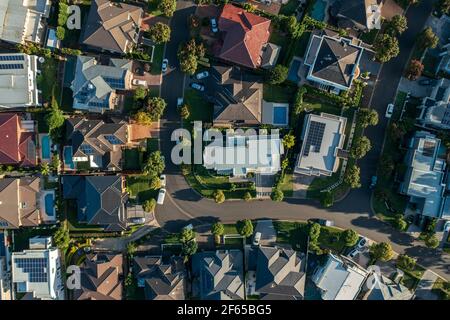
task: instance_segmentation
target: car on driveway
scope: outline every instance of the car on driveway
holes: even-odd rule
[[[162,188],[165,188],[166,186],[166,174],[165,176],[164,174],[160,176],[160,184]]]
[[[262,234],[260,233],[262,232],[256,232],[254,236],[253,243],[254,246],[258,246],[260,242]]]
[[[372,189],[376,186],[377,182],[377,176],[372,176],[371,179],[371,183],[369,187],[371,189]]]
[[[196,75],[196,79],[199,80],[206,78],[209,76],[209,72],[208,71],[204,71],[202,72],[201,72]]]
[[[213,18],[210,20],[211,24],[211,28],[214,33],[217,33],[218,31],[217,22],[215,18]]]
[[[351,258],[353,258],[360,252],[356,249],[353,249],[347,256]]]
[[[362,237],[360,237],[356,245],[356,249],[359,249],[357,250],[362,251],[366,246],[368,242],[366,238]]]
[[[163,189],[160,189],[157,200],[157,204],[162,205],[163,205],[166,193],[166,189],[162,188]]]
[[[432,86],[436,85],[437,81],[434,79],[423,79],[418,81],[418,84],[422,86]]]
[[[179,108],[183,105],[184,101],[185,100],[181,97],[177,98],[177,108]]]
[[[318,219],[318,218],[316,219],[309,219],[308,222],[312,222],[317,223],[322,226],[325,226],[330,227],[334,226],[334,221],[330,220],[322,219]]]
[[[386,115],[385,113],[386,118],[391,118],[393,114],[394,108],[394,104],[390,103],[391,104],[388,104],[386,111]]]
[[[162,69],[161,69],[164,74],[167,70],[168,68],[168,60],[166,57],[164,60],[163,58],[162,65]]]
[[[205,88],[202,84],[196,83],[195,82],[190,84],[191,88],[192,88],[199,91],[203,92],[205,89]]]
[[[140,86],[147,87],[147,82],[144,80],[137,79],[133,79],[132,82],[133,85],[136,86]]]

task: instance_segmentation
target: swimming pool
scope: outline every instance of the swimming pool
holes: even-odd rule
[[[51,155],[51,144],[50,137],[47,135],[42,135],[41,138],[41,155],[42,159],[50,159]]]
[[[52,217],[54,216],[54,195],[51,193],[49,193],[45,195],[45,209],[47,216]]]
[[[287,125],[287,107],[283,106],[274,106],[273,109],[273,124],[276,125]]]
[[[288,75],[288,80],[293,81],[291,82],[297,83],[301,80],[298,75],[298,72],[301,65],[301,61],[299,60],[293,60],[290,67]]]
[[[69,167],[70,169],[74,169],[75,167],[75,166],[72,159],[72,147],[70,146],[65,146],[64,149],[64,161],[65,165]]]
[[[327,5],[326,1],[322,0],[316,0],[316,1],[310,14],[313,19],[320,21],[324,21],[325,19],[325,11],[327,7]]]

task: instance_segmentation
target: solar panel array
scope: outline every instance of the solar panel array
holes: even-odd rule
[[[22,269],[23,272],[29,274],[29,281],[33,283],[40,283],[48,281],[47,266],[47,259],[43,258],[15,258],[15,262],[18,268]]]
[[[5,55],[1,56],[0,54],[0,61],[24,61],[24,56],[22,55]]]
[[[325,128],[326,124],[321,122],[311,121],[309,126],[308,135],[306,140],[304,149],[303,154],[304,156],[308,156],[311,148],[311,146],[313,146],[316,153],[320,152],[320,148],[321,146]]]
[[[22,64],[0,64],[0,70],[3,70],[24,69],[24,65]]]
[[[112,135],[105,135],[105,139],[110,143],[114,145],[117,145],[122,144],[122,140],[121,142],[116,136]]]
[[[85,145],[85,144],[80,146],[80,149],[84,154],[89,155],[93,154],[94,153],[92,147],[89,145]]]
[[[120,89],[125,88],[125,84],[124,79],[120,78],[104,77],[104,81],[108,83],[112,88],[115,88]]]

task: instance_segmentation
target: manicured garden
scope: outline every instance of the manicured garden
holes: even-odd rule
[[[200,93],[193,89],[189,89],[185,91],[184,102],[186,104],[189,106],[189,112],[190,114],[186,122],[198,121],[207,122],[212,122],[213,112],[213,106],[202,97]]]
[[[128,175],[126,178],[126,186],[131,198],[140,203],[142,203],[153,198],[156,198],[158,191],[150,188],[150,183],[151,177],[144,175]]]

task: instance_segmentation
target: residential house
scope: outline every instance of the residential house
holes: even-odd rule
[[[13,43],[22,44],[26,42],[31,42],[40,43],[44,40],[46,20],[49,17],[51,5],[51,0],[2,0],[0,3],[0,40]]]
[[[248,73],[239,68],[222,65],[213,65],[210,71],[211,79],[207,83],[207,97],[214,105],[213,122],[214,126],[221,127],[243,126],[247,127],[260,125],[262,122],[262,113],[263,85],[260,77]]]
[[[165,264],[162,256],[146,256],[142,257],[134,257],[133,271],[138,283],[138,287],[144,287],[146,300],[186,300],[186,269],[182,257],[171,256]]]
[[[91,253],[86,255],[86,259],[80,267],[81,274],[80,282],[81,288],[74,290],[73,300],[121,300],[123,295],[123,283],[122,279],[123,275],[123,254],[95,253]]]
[[[421,111],[418,122],[423,125],[433,127],[433,128],[446,130],[450,129],[450,80],[443,78],[438,81],[436,86],[432,88],[431,94],[427,97],[423,98],[422,103],[419,107]]]
[[[203,155],[204,167],[208,169],[216,170],[218,174],[227,175],[231,175],[237,177],[244,177],[249,173],[254,172],[262,174],[274,174],[281,170],[281,156],[284,152],[283,144],[278,135],[277,136],[265,135],[246,135],[235,134],[226,136],[225,146],[218,146],[216,141],[205,147]]]
[[[450,38],[448,43],[442,46],[441,51],[439,54],[439,60],[438,65],[436,69],[443,72],[447,74],[450,74]],[[450,26],[450,21],[449,24]]]
[[[450,16],[443,14],[440,19],[439,24],[440,33],[439,35],[441,38],[439,44],[439,48],[435,50],[438,51],[436,70],[436,74],[440,72],[447,75],[450,75],[450,20]]]
[[[142,8],[124,3],[113,2],[106,0],[94,0],[91,5],[87,21],[85,22],[81,37],[81,44],[98,51],[107,51],[114,53],[125,54],[131,52],[136,45],[139,37],[139,31],[144,13]]]
[[[416,212],[424,217],[433,218],[443,218],[450,219],[450,198],[445,196],[446,186],[446,150],[445,146],[441,145],[441,140],[434,135],[425,131],[417,131],[408,143],[408,150],[405,157],[405,163],[407,167],[404,180],[400,185],[400,193],[409,196],[409,202]]]
[[[193,290],[193,295],[203,300],[243,300],[245,296],[244,287],[244,269],[243,254],[241,250],[218,250],[214,252],[204,252],[196,253],[192,258]]]
[[[3,231],[0,231],[0,301],[11,300],[11,292],[10,288],[11,272],[10,264],[11,256],[9,250],[8,239],[7,232]]]
[[[260,299],[281,300],[303,300],[304,296],[306,275],[305,272],[305,258],[304,254],[295,251],[289,248],[282,248],[261,246],[256,249],[252,249],[249,254],[249,273],[254,274],[254,285],[247,285],[247,287],[255,288],[251,291],[247,293],[251,295],[259,294]]]
[[[364,49],[356,41],[341,37],[337,34],[326,30],[322,35],[318,34],[313,34],[310,40],[304,62],[309,68],[306,78],[320,88],[337,94],[341,91],[346,91],[350,89],[354,80],[360,75],[359,63]]]
[[[35,106],[40,105],[39,100],[39,94],[36,77],[38,68],[38,63],[37,56],[28,55],[20,53],[10,53],[6,54],[0,54],[0,109],[17,108]]]
[[[323,300],[355,300],[362,288],[369,273],[351,260],[343,256],[336,256],[332,254],[328,254],[328,258],[324,266],[320,266],[316,269],[312,278],[313,281],[320,291]]]
[[[121,170],[122,166],[122,148],[130,144],[129,135],[129,125],[122,121],[110,123],[106,123],[101,120],[91,120],[81,117],[76,117],[67,119],[66,132],[67,141],[70,143],[69,148],[71,152],[67,154],[75,165],[87,163],[89,168],[112,171]]]
[[[128,199],[128,194],[125,189],[125,180],[123,176],[99,176],[63,175],[61,179],[63,188],[63,198],[67,200],[75,200],[77,205],[77,218],[80,223],[85,223],[89,225],[97,225],[105,228],[105,231],[124,231],[127,227],[127,220],[126,203]]]
[[[25,167],[32,167],[37,165],[36,137],[34,123],[33,121],[22,120],[18,114],[6,113],[0,113],[0,141],[3,141],[0,145],[0,165],[11,165]]]
[[[116,109],[121,103],[121,98],[120,91],[131,90],[132,72],[132,61],[128,60],[111,58],[108,65],[103,65],[98,63],[95,57],[82,56],[78,56],[76,65],[74,81],[72,81],[71,88],[73,92],[73,108],[90,112],[102,113],[106,111]]]
[[[376,276],[376,280],[372,288],[366,292],[363,299],[366,300],[411,300],[414,294],[407,288],[398,281],[393,281],[383,275],[380,276]]]
[[[61,262],[61,257],[59,249],[52,247],[50,237],[46,238],[36,237],[30,239],[30,249],[12,253],[12,281],[15,287],[15,292],[19,294],[25,294],[23,299],[60,300],[64,300],[64,282],[62,277]]]
[[[345,130],[347,118],[325,113],[319,115],[311,114],[306,115],[301,136],[302,144],[300,152],[298,156],[295,172],[302,174],[313,176],[331,176],[339,168],[339,158],[345,158],[348,154],[344,151]]]
[[[55,194],[54,190],[43,190],[43,186],[39,177],[30,177],[10,178],[0,178],[0,229],[17,229],[21,227],[36,227],[45,223],[56,223],[55,204]]]
[[[278,46],[268,46],[268,42],[270,35],[269,29],[271,21],[266,18],[250,13],[239,7],[234,6],[230,4],[225,4],[218,18],[218,28],[221,35],[221,40],[215,49],[217,57],[228,62],[250,68],[257,68],[262,66],[266,68],[274,66],[280,50]]]
[[[383,8],[384,0],[337,0],[331,7],[330,12],[333,17],[336,18],[338,26],[343,29],[351,29],[361,31],[369,31],[375,29],[381,29],[381,25],[383,20]]]

